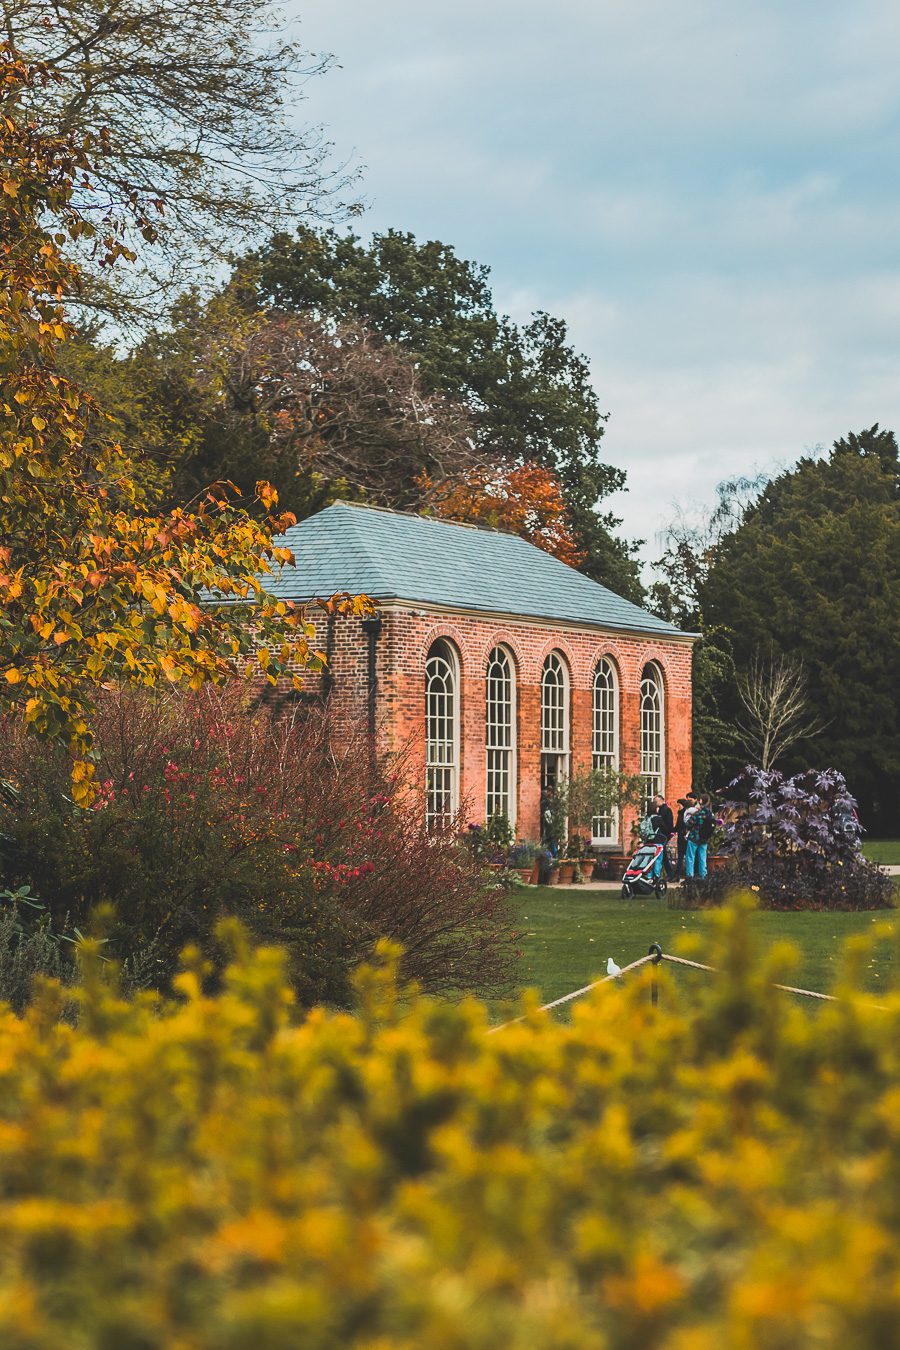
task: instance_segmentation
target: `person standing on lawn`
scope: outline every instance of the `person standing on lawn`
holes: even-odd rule
[[[559,851],[559,842],[556,837],[555,822],[555,789],[554,785],[548,785],[544,790],[540,799],[540,818],[541,840],[553,858],[557,858]]]
[[[709,841],[715,829],[715,819],[711,808],[709,795],[701,792],[697,805],[685,811],[686,840],[685,859],[685,880],[705,879],[707,875],[707,854]]]
[[[663,844],[663,850],[654,868],[654,876],[660,876],[664,864],[668,880],[672,879],[674,875],[668,851],[668,842],[675,832],[675,823],[672,810],[661,793],[656,793],[652,799],[652,815],[656,828],[655,841]]]
[[[697,804],[694,792],[689,792],[686,796],[677,800],[678,811],[675,823],[675,831],[677,843],[677,855],[675,873],[676,880],[684,877],[685,869],[686,833],[685,812]]]

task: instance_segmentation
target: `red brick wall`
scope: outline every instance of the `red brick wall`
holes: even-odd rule
[[[509,620],[429,613],[420,606],[415,609],[380,609],[384,627],[377,643],[377,738],[381,750],[406,750],[410,775],[419,786],[424,780],[424,669],[429,648],[438,637],[451,641],[457,650],[461,671],[461,796],[471,820],[483,821],[485,814],[485,673],[488,653],[500,643],[514,656],[517,682],[517,836],[532,839],[539,837],[540,760],[540,684],[543,661],[550,650],[559,651],[568,666],[571,694],[571,764],[576,771],[590,768],[592,748],[592,694],[594,670],[599,657],[606,657],[616,668],[619,685],[619,734],[620,768],[636,774],[640,768],[639,693],[642,670],[649,661],[656,662],[662,673],[665,693],[665,790],[671,803],[691,786],[691,647],[689,642]],[[367,639],[357,619],[340,618],[335,623],[331,672],[333,680],[331,705],[339,722],[365,723],[367,701]],[[325,646],[324,624],[317,639]]]

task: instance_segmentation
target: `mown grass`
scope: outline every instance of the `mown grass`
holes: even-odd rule
[[[874,862],[885,865],[900,865],[900,840],[893,839],[889,840],[867,840],[863,846],[864,855]]]
[[[605,975],[608,956],[622,967],[646,953],[651,943],[658,942],[666,952],[672,952],[680,935],[701,932],[708,920],[703,912],[667,908],[667,902],[651,896],[623,901],[616,892],[534,887],[516,895],[523,953],[517,980],[519,987],[536,987],[547,1002]],[[876,924],[895,917],[884,911],[853,912],[764,912],[755,914],[752,925],[763,948],[781,940],[790,940],[800,952],[797,967],[788,982],[809,989],[829,993],[839,972],[842,944],[849,935],[868,932]],[[865,985],[874,992],[890,983],[894,954],[893,943],[880,940],[865,964]]]

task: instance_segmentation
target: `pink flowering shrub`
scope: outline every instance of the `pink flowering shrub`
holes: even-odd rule
[[[59,750],[27,741],[15,725],[7,725],[0,777],[16,785],[0,806],[0,884],[29,884],[55,916],[70,915],[72,924],[86,929],[98,904],[111,904],[116,915],[108,937],[115,955],[139,956],[146,983],[165,988],[183,945],[194,942],[215,962],[214,926],[224,916],[240,917],[258,939],[286,945],[295,989],[302,1000],[344,1001],[351,969],[384,936],[405,945],[405,975],[433,991],[495,991],[505,984],[514,945],[504,898],[488,888],[453,833],[429,839],[423,832],[419,804],[404,790],[401,772],[370,767],[364,738],[336,745],[320,709],[284,719],[247,707],[245,690],[234,688],[194,694],[110,692],[102,699],[96,728],[97,796],[90,810],[75,807],[68,796],[68,766]]]

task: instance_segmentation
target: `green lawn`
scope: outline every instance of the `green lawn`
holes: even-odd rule
[[[609,955],[622,967],[646,953],[650,944],[658,941],[664,951],[672,951],[679,934],[701,931],[707,917],[701,912],[671,910],[654,896],[623,901],[616,892],[578,891],[534,887],[516,894],[523,954],[518,984],[537,988],[547,1002],[605,975]],[[761,942],[767,945],[785,938],[795,943],[802,957],[789,983],[827,993],[834,981],[843,939],[890,917],[885,911],[853,913],[784,913],[768,911],[756,914],[752,920]],[[888,982],[893,956],[892,944],[880,942],[867,969],[867,986],[875,991]]]
[[[872,861],[881,864],[895,864],[900,865],[900,840],[869,840],[863,844],[863,851],[866,857]]]

